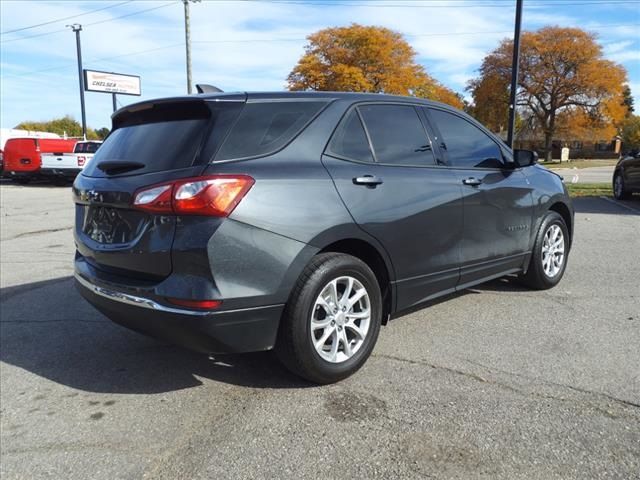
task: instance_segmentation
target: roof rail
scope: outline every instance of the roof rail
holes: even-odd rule
[[[205,93],[221,93],[224,91],[220,89],[219,88],[212,85],[204,84],[196,84],[196,88],[198,93],[200,94]]]

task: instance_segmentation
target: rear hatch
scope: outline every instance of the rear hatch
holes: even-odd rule
[[[224,95],[219,97],[192,97],[146,102],[123,108],[113,116],[113,130],[74,183],[73,192],[76,209],[75,239],[78,251],[95,268],[109,273],[153,281],[161,280],[172,272],[171,249],[178,219],[174,216],[152,214],[131,208],[135,192],[144,187],[177,179],[200,175],[214,154],[245,102],[245,95]]]
[[[40,166],[44,169],[75,169],[79,168],[78,157],[76,154],[71,153],[49,154],[43,153],[41,156],[42,165]]]

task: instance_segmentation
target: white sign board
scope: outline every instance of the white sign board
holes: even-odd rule
[[[89,70],[84,69],[84,83],[86,91],[131,95],[141,96],[141,84],[139,76],[121,74]]]

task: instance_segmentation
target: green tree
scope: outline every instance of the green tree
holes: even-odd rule
[[[100,140],[104,140],[110,132],[110,129],[106,127],[101,127],[103,128],[96,129],[95,131],[97,135]]]
[[[627,109],[627,116],[629,116],[633,114],[634,110],[634,99],[632,95],[630,87],[626,84],[623,90],[623,104]]]
[[[19,129],[37,131],[43,131],[57,134],[62,136],[66,134],[69,137],[82,137],[82,125],[72,117],[68,115],[60,118],[56,118],[48,121],[28,121],[22,122],[13,128]],[[95,140],[99,138],[95,131],[89,127],[87,130],[87,139]]]
[[[631,115],[622,122],[621,130],[622,144],[623,151],[628,151],[634,149],[640,149],[640,115]]]

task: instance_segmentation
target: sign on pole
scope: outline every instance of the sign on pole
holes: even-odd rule
[[[141,96],[141,82],[139,76],[114,73],[90,70],[84,69],[84,85],[86,91]]]

